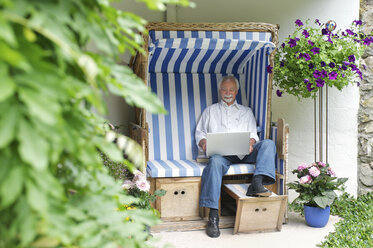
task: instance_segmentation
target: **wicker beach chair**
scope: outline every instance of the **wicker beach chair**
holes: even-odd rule
[[[159,115],[148,113],[143,109],[136,109],[136,123],[131,126],[131,136],[143,146],[145,162],[144,168],[151,183],[151,190],[163,188],[167,191],[166,195],[158,199],[155,204],[168,228],[180,230],[203,228],[205,223],[202,219],[205,213],[198,206],[201,176],[205,165],[200,155],[194,139],[195,128],[201,114],[206,107],[219,101],[217,85],[220,78],[226,75],[232,75],[239,79],[240,87],[237,97],[238,103],[248,106],[252,109],[257,120],[257,129],[260,139],[268,138],[276,141],[277,149],[276,169],[277,183],[268,187],[278,195],[286,195],[287,159],[287,145],[288,127],[281,118],[275,123],[271,122],[271,106],[272,74],[267,72],[267,65],[273,65],[273,52],[278,41],[278,26],[264,23],[149,23],[146,28],[150,31],[145,37],[146,55],[139,54],[132,60],[132,67],[163,103],[168,115]],[[222,182],[236,183],[249,182],[255,167],[253,164],[236,164],[231,166]],[[177,227],[177,223],[184,222],[182,227]],[[185,225],[185,221],[189,221],[190,225]],[[227,222],[226,226],[232,225]]]

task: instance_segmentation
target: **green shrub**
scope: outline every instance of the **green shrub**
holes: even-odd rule
[[[369,193],[365,195],[361,195],[356,199],[345,192],[334,204],[331,209],[332,214],[342,217],[343,219],[336,224],[336,230],[328,235],[325,240],[318,246],[323,248],[330,247],[349,247],[364,248],[373,247],[373,193]]]
[[[142,156],[134,146],[119,147],[106,139],[108,131],[103,124],[106,110],[102,94],[109,93],[123,97],[129,103],[153,112],[165,112],[160,101],[128,67],[117,64],[120,53],[142,51],[142,43],[139,31],[144,32],[145,20],[131,13],[120,11],[110,6],[109,0],[0,0],[0,179],[0,248],[19,247],[145,247],[148,233],[144,229],[160,221],[152,211],[139,209],[128,211],[116,211],[119,207],[139,200],[121,190],[121,184],[109,176],[100,156],[101,150],[113,161],[134,167],[129,161],[123,160],[123,149],[136,165]],[[179,2],[187,4],[187,0],[140,0],[153,8],[164,7],[164,3]]]
[[[322,243],[317,246],[324,248],[337,247],[350,248],[348,247],[364,248],[373,247],[373,193],[369,193],[365,195],[362,195],[356,198],[345,192],[337,198],[331,207],[331,215],[338,216],[342,218],[335,226],[335,232],[330,233]],[[291,203],[289,206],[289,210],[301,213],[303,216],[303,205],[298,203]]]

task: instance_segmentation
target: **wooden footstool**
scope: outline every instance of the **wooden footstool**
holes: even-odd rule
[[[249,197],[245,195],[248,188],[249,184],[226,184],[222,187],[228,194],[236,200],[237,206],[234,228],[233,234],[240,233],[258,232],[267,231],[281,231],[285,211],[287,204],[287,196],[283,195],[279,196],[273,193],[268,197]]]

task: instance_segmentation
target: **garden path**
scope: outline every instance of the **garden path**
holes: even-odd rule
[[[237,248],[241,247],[264,248],[300,248],[312,248],[317,247],[316,245],[321,243],[327,235],[335,230],[334,225],[341,219],[335,216],[331,216],[327,225],[323,228],[314,228],[307,226],[303,217],[296,213],[289,212],[289,222],[283,225],[281,232],[276,232],[256,233],[232,235],[233,231],[233,228],[221,229],[221,234],[219,238],[210,238],[206,235],[204,230],[183,232],[168,232],[152,233],[156,240],[152,242],[156,247],[162,247],[167,244],[172,245],[166,247],[185,248]]]

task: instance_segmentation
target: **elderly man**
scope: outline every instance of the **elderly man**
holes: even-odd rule
[[[200,202],[200,207],[208,207],[210,211],[208,225],[206,232],[209,237],[220,237],[218,210],[222,179],[228,170],[230,165],[236,163],[256,163],[256,166],[251,185],[249,187],[246,195],[251,196],[268,196],[272,193],[263,186],[275,183],[275,156],[276,150],[274,142],[270,140],[264,140],[260,141],[257,135],[255,118],[251,109],[237,103],[235,99],[238,92],[239,86],[237,79],[232,76],[225,76],[219,83],[219,93],[221,97],[221,101],[206,108],[201,117],[197,125],[195,134],[196,142],[200,150],[206,152],[206,133],[248,131],[251,133],[249,154],[241,158],[234,156],[229,156],[213,155],[210,159],[202,175]]]

